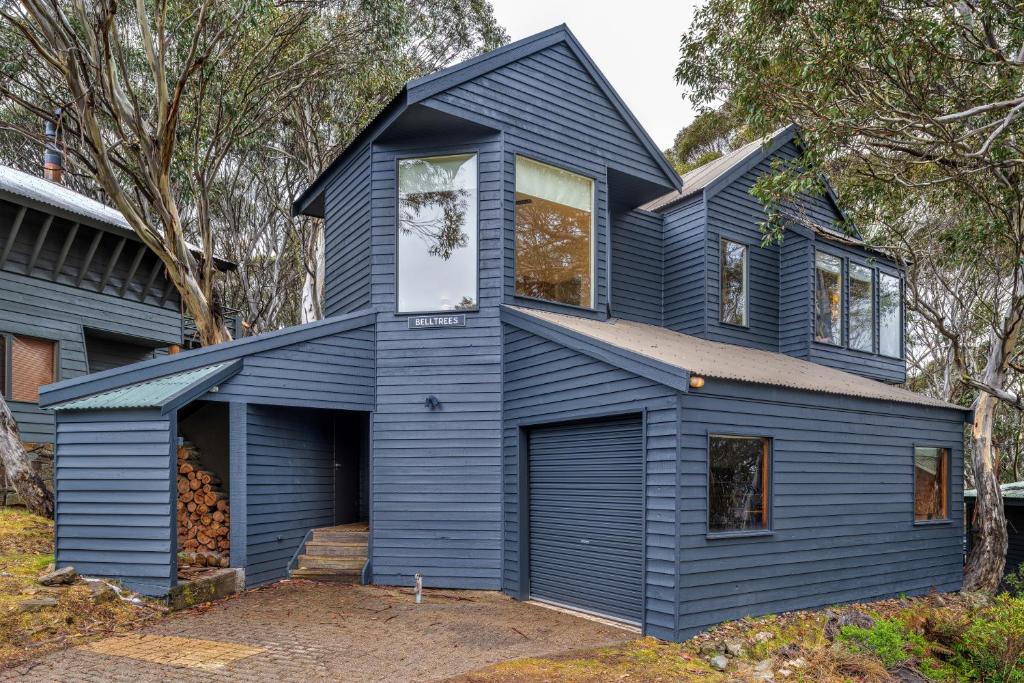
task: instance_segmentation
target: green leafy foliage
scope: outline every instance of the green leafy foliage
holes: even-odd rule
[[[1024,683],[1024,599],[1002,594],[995,598],[990,606],[980,611],[973,619],[962,635],[961,641],[955,648],[956,656],[952,663],[965,680],[974,680],[989,683]]]
[[[895,667],[923,654],[925,647],[925,641],[921,636],[908,630],[902,622],[896,619],[878,620],[870,630],[855,626],[843,626],[836,639],[857,650],[872,652],[879,657],[887,668]]]

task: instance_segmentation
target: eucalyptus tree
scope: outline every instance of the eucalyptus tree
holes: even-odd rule
[[[727,100],[756,127],[780,120],[798,122],[808,143],[803,157],[780,167],[754,190],[773,207],[764,238],[780,239],[787,221],[802,220],[795,197],[804,190],[821,191],[819,171],[844,177],[845,196],[860,224],[880,227],[880,242],[890,242],[917,264],[920,250],[940,251],[933,274],[955,266],[970,276],[960,289],[975,288],[961,305],[976,324],[949,326],[944,312],[922,306],[919,312],[947,343],[955,381],[973,389],[974,418],[970,434],[971,468],[978,493],[974,541],[965,572],[965,588],[993,590],[999,585],[1006,548],[1006,533],[993,438],[997,411],[1022,405],[1011,389],[1024,315],[1024,118],[1024,14],[1012,0],[792,0],[784,3],[759,0],[708,0],[683,37],[676,77],[699,107]],[[960,222],[918,221],[913,234],[886,234],[889,224],[921,206],[947,206],[953,204]],[[984,352],[974,363],[967,349],[973,345]]]

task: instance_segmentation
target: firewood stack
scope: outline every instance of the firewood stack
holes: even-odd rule
[[[178,474],[177,479],[177,517],[179,566],[228,567],[230,546],[229,537],[230,514],[228,500],[216,475],[202,468],[198,453],[190,443],[178,448],[177,455]]]

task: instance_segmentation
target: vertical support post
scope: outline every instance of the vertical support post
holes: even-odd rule
[[[238,402],[230,402],[229,407],[229,498],[231,522],[229,532],[230,546],[230,567],[246,569],[247,560],[247,404]]]

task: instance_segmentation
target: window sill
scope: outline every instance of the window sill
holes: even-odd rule
[[[733,323],[721,320],[719,320],[718,323],[723,326],[728,328],[746,331],[750,331],[750,324],[745,324]]]
[[[953,519],[946,519],[924,520],[914,520],[913,526],[917,527],[938,526],[944,526],[953,524]]]
[[[705,534],[706,540],[719,540],[743,538],[748,538],[769,537],[774,535],[774,531],[770,529],[766,530],[737,531],[723,532],[710,532]]]

